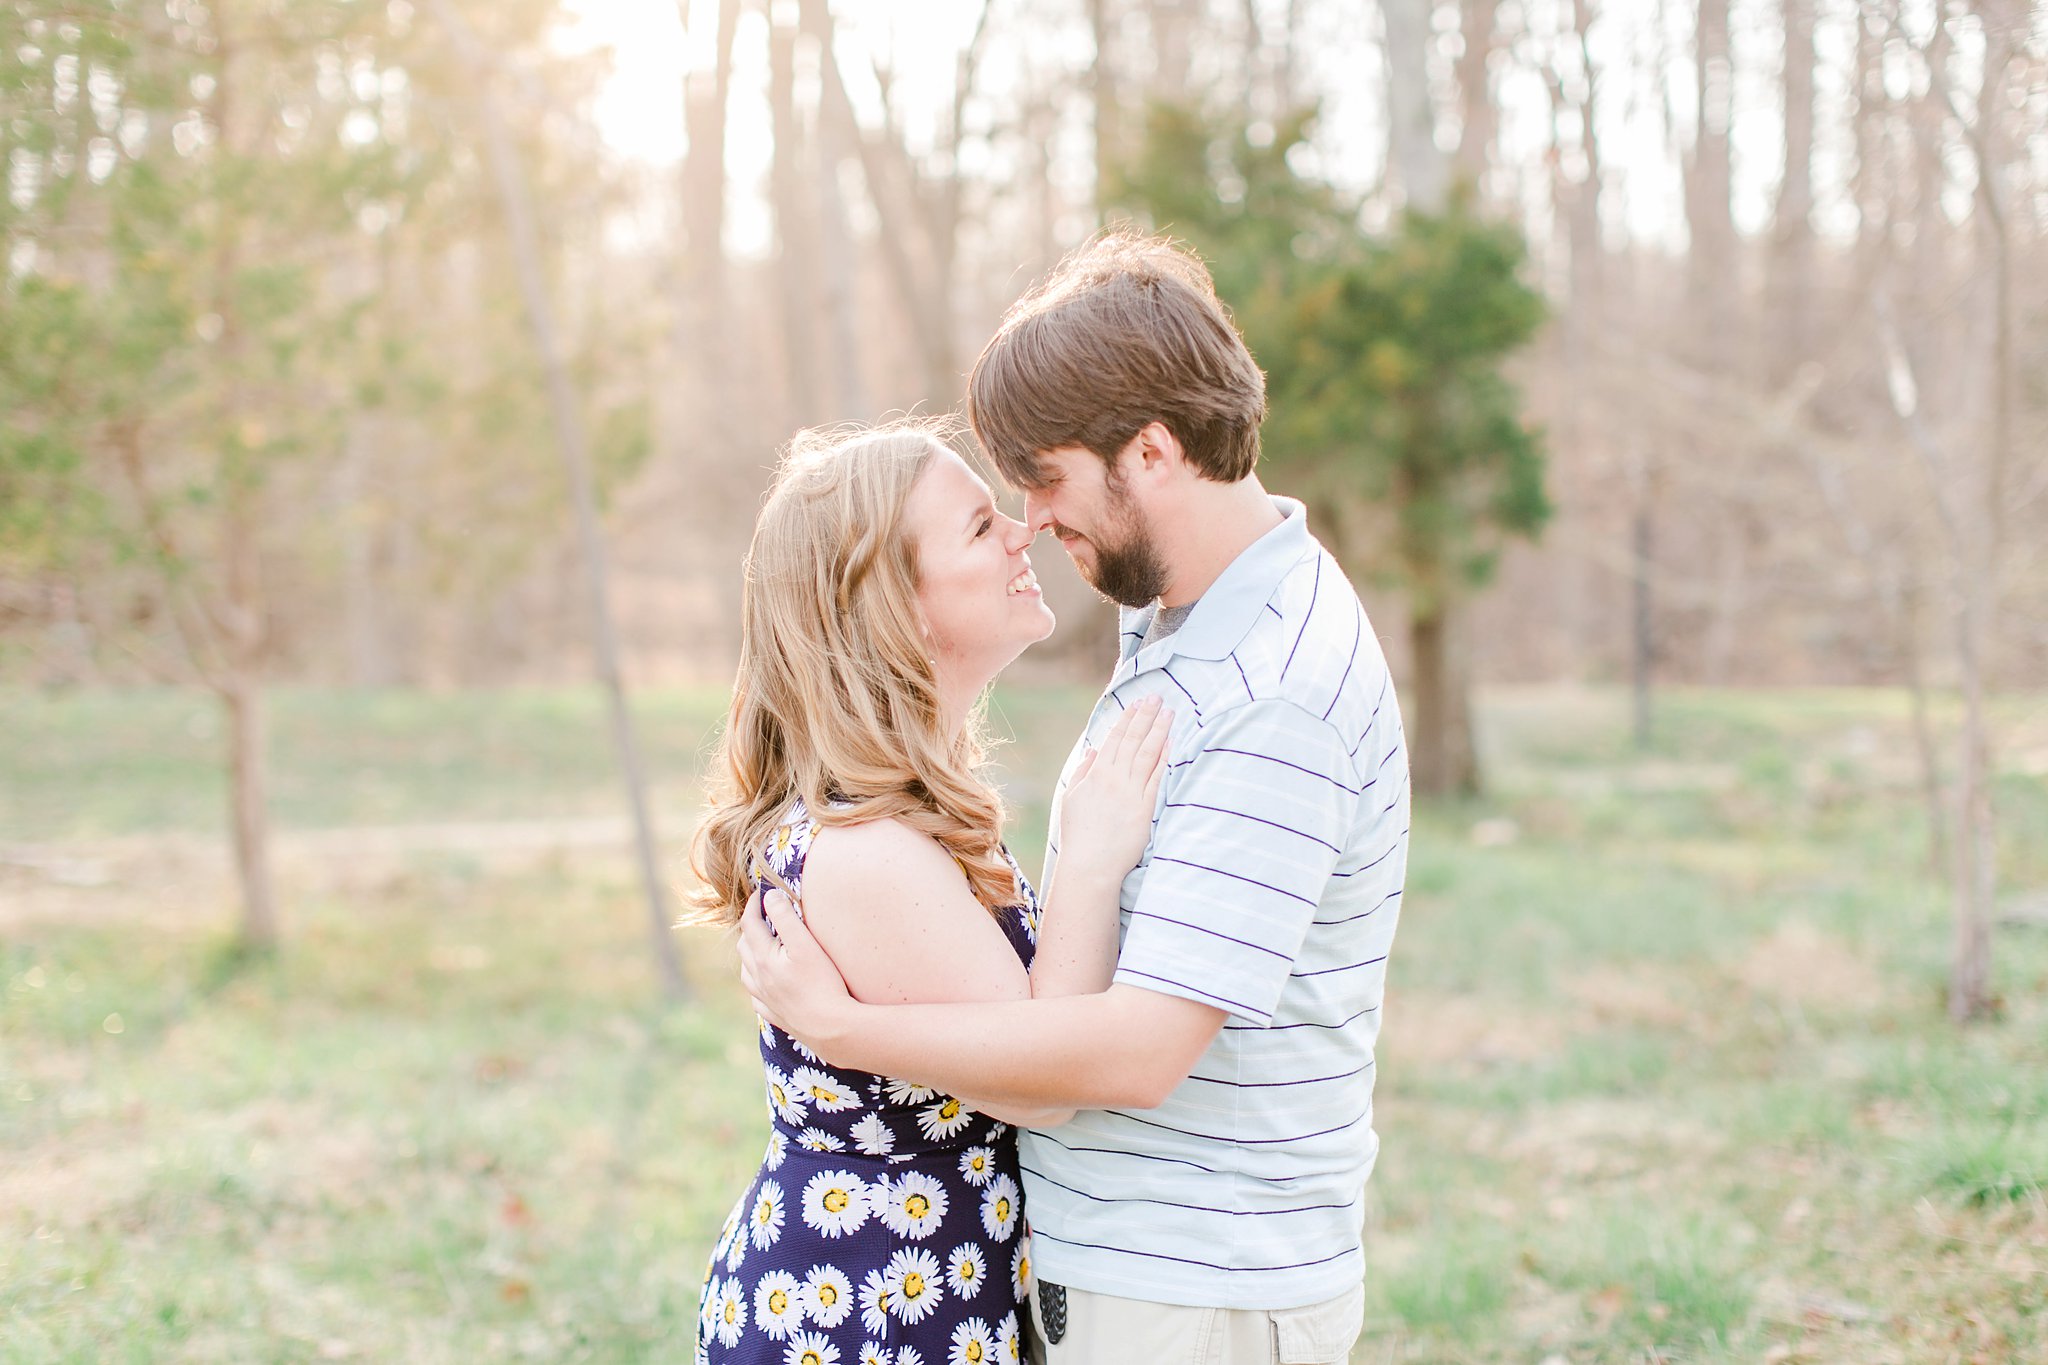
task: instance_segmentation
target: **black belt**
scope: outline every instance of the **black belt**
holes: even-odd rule
[[[1067,1292],[1064,1286],[1040,1278],[1038,1285],[1040,1314],[1047,1344],[1058,1344],[1064,1337],[1068,1324]]]

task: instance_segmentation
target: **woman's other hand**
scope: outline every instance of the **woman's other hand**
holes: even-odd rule
[[[1061,802],[1059,869],[1080,874],[1087,879],[1106,878],[1119,881],[1138,864],[1150,839],[1155,801],[1166,765],[1172,713],[1156,695],[1143,698],[1124,711],[1098,749],[1087,750],[1069,780]]]

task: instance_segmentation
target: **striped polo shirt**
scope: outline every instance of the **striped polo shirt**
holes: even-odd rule
[[[1371,1100],[1385,971],[1402,897],[1409,825],[1408,771],[1401,723],[1384,656],[1342,568],[1310,534],[1299,502],[1274,499],[1285,520],[1245,550],[1202,596],[1178,632],[1144,645],[1152,608],[1123,612],[1120,661],[1055,792],[1044,886],[1052,879],[1066,778],[1086,743],[1100,744],[1120,712],[1141,697],[1159,693],[1174,710],[1170,757],[1146,857],[1122,884],[1118,982],[1215,1006],[1229,1018],[1188,1078],[1156,1110],[1084,1110],[1063,1127],[1023,1135],[1023,1163],[1036,1276],[1071,1287],[1161,1303],[1265,1310],[1304,1306],[1336,1296],[1361,1281],[1363,1189],[1378,1150]],[[1145,1047],[1144,1039],[1108,1039],[1104,1047]]]

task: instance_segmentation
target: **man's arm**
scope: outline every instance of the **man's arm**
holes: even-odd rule
[[[852,998],[835,968],[782,895],[751,899],[740,927],[741,978],[760,1014],[835,1064],[886,1075],[902,1076],[953,1093],[971,1095],[1003,1105],[1058,1108],[1155,1107],[1183,1082],[1227,1018],[1214,1007],[1121,984],[1099,994],[958,1004],[866,1005]]]

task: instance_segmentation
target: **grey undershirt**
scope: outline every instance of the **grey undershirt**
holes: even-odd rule
[[[1196,604],[1192,602],[1178,607],[1158,606],[1141,642],[1141,649],[1173,634],[1185,623]]]

